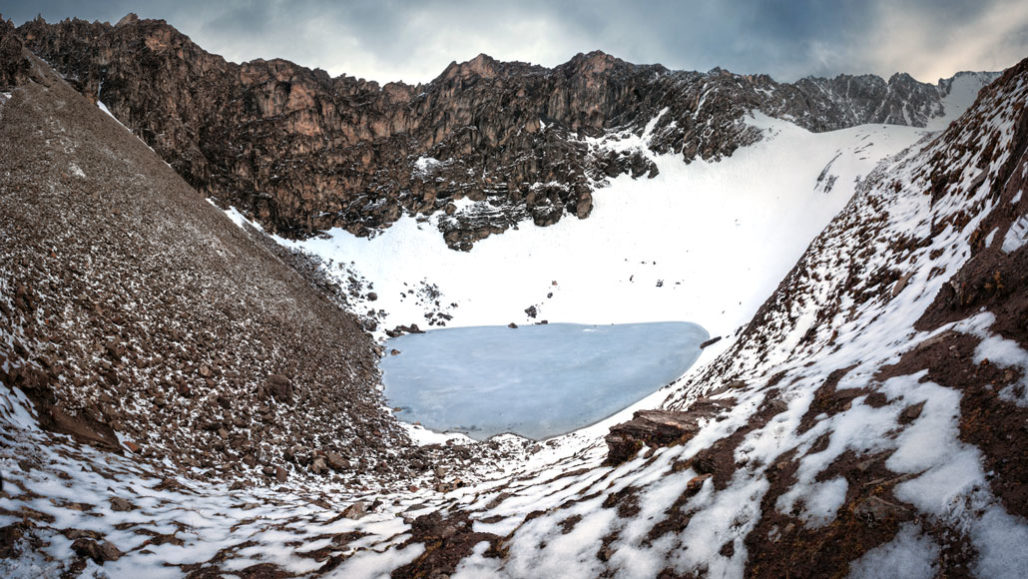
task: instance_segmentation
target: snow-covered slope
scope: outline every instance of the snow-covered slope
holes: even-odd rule
[[[959,73],[948,79],[940,79],[939,84],[940,92],[944,93],[941,102],[944,114],[927,120],[925,127],[930,130],[942,130],[959,117],[972,105],[981,89],[999,77],[999,73],[973,72],[964,71]]]
[[[1022,577],[1028,569],[1025,488],[1025,364],[1028,359],[1026,253],[1023,244],[1000,247],[1028,211],[1022,192],[1028,178],[1028,67],[1026,60],[985,91],[974,107],[939,138],[914,147],[870,175],[841,215],[818,237],[732,349],[682,384],[664,403],[699,428],[668,447],[646,446],[634,459],[613,468],[600,467],[586,451],[536,475],[465,497],[460,511],[472,517],[474,531],[497,534],[464,551],[456,576],[531,575],[649,577],[658,576],[820,576],[833,575],[919,577],[968,574],[984,577]],[[730,409],[711,412],[703,395],[730,405]]]
[[[379,334],[398,325],[417,324],[421,327],[523,324],[545,319],[551,322],[600,323],[682,320],[700,323],[713,335],[728,335],[747,322],[799,257],[809,242],[847,202],[858,184],[880,160],[905,148],[926,133],[921,129],[881,124],[817,134],[757,113],[749,122],[767,137],[719,162],[696,161],[687,165],[676,155],[654,155],[647,146],[651,135],[616,134],[587,142],[595,150],[638,150],[659,166],[659,174],[651,179],[622,176],[594,193],[594,210],[587,220],[564,220],[545,228],[535,227],[529,218],[517,229],[479,241],[470,252],[448,251],[435,221],[451,218],[440,212],[424,223],[407,216],[370,240],[337,228],[320,237],[298,242],[280,239],[282,243],[318,255],[343,286],[353,277],[366,281],[352,308],[358,313],[376,312]],[[476,212],[476,205],[468,201],[458,211]],[[524,311],[534,306],[534,317]]]

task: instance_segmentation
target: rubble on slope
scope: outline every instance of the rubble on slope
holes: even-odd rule
[[[29,73],[0,106],[0,163],[5,176],[0,184],[2,276],[0,380],[33,398],[42,426],[155,465],[170,464],[184,474],[264,485],[291,479],[326,478],[358,486],[428,476],[428,464],[451,455],[449,449],[416,448],[389,413],[376,389],[378,348],[353,316],[307,281],[326,283],[315,276],[302,277],[282,260],[297,257],[268,251],[199,196],[143,144],[37,61],[26,55]]]

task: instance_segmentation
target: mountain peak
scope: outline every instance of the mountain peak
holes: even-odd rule
[[[484,77],[491,77],[496,75],[497,69],[498,61],[485,53],[481,53],[463,65],[468,70]]]
[[[587,217],[591,209],[591,183],[599,176],[656,174],[643,156],[591,159],[581,147],[551,131],[539,133],[540,122],[595,137],[611,129],[641,131],[664,108],[653,148],[658,153],[678,152],[685,160],[722,158],[760,138],[744,121],[747,110],[756,110],[818,132],[868,123],[924,124],[939,115],[941,94],[934,86],[903,82],[892,92],[880,77],[843,77],[779,84],[764,76],[742,76],[716,67],[707,73],[668,74],[662,65],[636,65],[599,50],[578,54],[555,68],[498,60],[483,52],[464,62],[451,62],[431,84],[418,88],[400,83],[385,85],[341,77],[335,80],[280,59],[231,65],[201,49],[161,20],[141,20],[107,35],[111,25],[29,23],[20,28],[28,48],[54,64],[84,92],[95,95],[103,81],[105,105],[145,136],[158,152],[169,157],[204,192],[255,216],[274,232],[302,236],[340,225],[365,234],[390,225],[405,212],[430,212],[448,203],[449,189],[504,200],[507,209],[488,218],[440,221],[450,247],[468,249],[482,237],[506,230],[529,214],[537,224],[553,224],[565,214]],[[470,160],[447,166],[447,176],[426,182],[406,161],[421,158]],[[308,166],[306,154],[331,151],[336,165],[362,168],[352,176],[342,176],[329,164]],[[530,194],[532,183],[562,183],[551,195]],[[290,159],[288,168],[270,172],[261,168],[273,158]],[[137,51],[141,45],[162,65],[145,67]],[[202,140],[193,136],[210,130],[226,138]],[[239,147],[270,156],[239,155]],[[367,190],[376,190],[376,200],[363,201]],[[376,156],[362,152],[375,141]],[[720,90],[706,96],[709,82]],[[268,128],[251,133],[254,122]],[[224,94],[246,96],[225,101]],[[189,101],[188,113],[179,106]]]
[[[499,72],[500,62],[485,53],[481,53],[470,60],[460,63],[453,61],[447,66],[438,78],[443,79],[451,79],[456,77],[467,78],[473,77],[490,78],[496,77]]]
[[[115,26],[120,27],[126,25],[137,23],[140,20],[137,14],[133,12],[129,12],[129,13],[119,20]]]
[[[588,53],[577,53],[567,64],[576,70],[583,73],[596,74],[602,73],[619,65],[625,64],[625,61],[599,50],[595,50]]]

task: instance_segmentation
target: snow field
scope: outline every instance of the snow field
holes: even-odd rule
[[[378,300],[355,303],[354,310],[381,309],[387,312],[380,329],[414,322],[425,328],[425,309],[402,295],[425,281],[438,285],[441,305],[456,304],[449,327],[532,323],[522,310],[536,304],[539,318],[554,322],[597,324],[692,320],[716,335],[728,335],[749,319],[810,242],[851,197],[856,183],[881,159],[907,147],[923,135],[923,130],[893,126],[867,126],[816,135],[786,122],[759,115],[749,121],[767,133],[765,139],[719,162],[694,161],[686,166],[676,155],[652,155],[641,136],[628,134],[589,140],[591,148],[640,149],[656,163],[661,173],[653,179],[620,177],[595,192],[592,216],[582,221],[569,216],[552,226],[540,228],[529,223],[478,242],[469,253],[448,250],[434,224],[438,216],[422,222],[408,214],[373,239],[359,238],[339,229],[299,243],[281,239],[280,243],[309,252],[332,264],[348,264],[371,283]],[[824,191],[827,176],[836,177],[834,188]],[[329,267],[342,279],[349,272]]]

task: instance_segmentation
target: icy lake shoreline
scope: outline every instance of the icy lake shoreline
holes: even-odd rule
[[[705,328],[685,321],[610,325],[553,324],[526,326],[514,329],[503,326],[483,326],[446,329],[397,337],[386,342],[386,355],[380,363],[386,399],[397,411],[397,418],[437,431],[462,432],[479,441],[509,431],[538,441],[591,425],[633,404],[682,375],[701,354],[700,344],[710,337]]]

